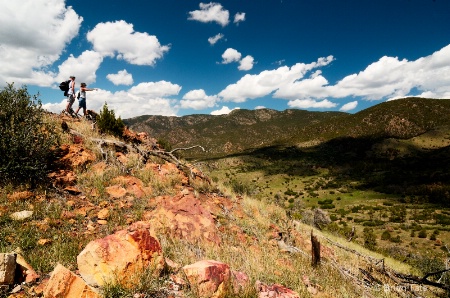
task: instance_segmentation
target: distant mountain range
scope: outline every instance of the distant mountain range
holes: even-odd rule
[[[411,98],[405,98],[378,104],[355,114],[339,112],[314,112],[292,109],[281,111],[267,109],[251,110],[235,110],[226,115],[192,115],[180,117],[155,116],[147,115],[123,120],[133,131],[146,132],[151,136],[169,143],[175,148],[201,145],[208,151],[208,156],[223,156],[277,145],[306,147],[320,144],[338,138],[348,137],[353,138],[370,138],[383,139],[387,138],[408,139],[440,127],[450,125],[450,99]],[[204,155],[197,152],[190,152],[187,156],[199,156]]]

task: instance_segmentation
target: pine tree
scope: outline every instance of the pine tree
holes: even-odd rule
[[[125,126],[121,118],[117,118],[116,119],[114,110],[109,110],[107,104],[108,103],[105,103],[97,119],[97,124],[100,131],[104,133],[109,133],[113,135],[118,137],[122,137],[123,129],[124,131]]]

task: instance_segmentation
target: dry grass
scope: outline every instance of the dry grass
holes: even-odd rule
[[[10,202],[6,195],[16,190],[8,186],[0,188],[0,252],[8,252],[20,247],[31,264],[38,272],[49,273],[58,262],[72,270],[76,270],[76,257],[86,244],[93,239],[102,237],[131,222],[138,221],[148,209],[148,200],[152,197],[160,195],[174,195],[181,184],[181,176],[178,172],[169,173],[162,178],[146,167],[137,154],[129,153],[125,161],[120,161],[115,154],[108,153],[106,160],[96,142],[90,142],[92,138],[113,138],[109,136],[102,136],[91,129],[90,122],[82,120],[70,124],[71,128],[85,136],[84,146],[95,153],[98,159],[95,163],[77,171],[77,186],[83,193],[82,203],[98,208],[105,206],[110,207],[111,213],[107,224],[92,232],[85,229],[92,215],[72,217],[69,221],[62,217],[63,212],[73,212],[75,207],[69,198],[57,192],[52,193],[41,190],[31,200]],[[158,235],[165,256],[183,266],[205,259],[213,259],[229,264],[232,270],[241,271],[247,274],[250,279],[249,286],[240,297],[256,297],[254,285],[257,280],[268,284],[276,283],[284,285],[298,292],[301,297],[311,297],[303,281],[304,276],[319,287],[321,293],[325,293],[333,297],[361,297],[365,291],[376,297],[391,297],[391,295],[370,288],[366,289],[357,286],[351,281],[345,278],[330,259],[324,259],[320,266],[312,267],[309,252],[290,254],[280,251],[273,237],[274,226],[286,231],[294,227],[284,209],[264,199],[256,199],[246,195],[239,196],[234,193],[229,185],[194,182],[192,185],[197,193],[219,193],[236,205],[240,205],[244,215],[239,217],[230,210],[225,210],[218,215],[217,226],[221,226],[220,233],[222,241],[220,247],[199,243],[194,244],[163,234]],[[111,281],[104,289],[104,297],[129,297],[138,292],[145,293],[153,297],[166,297],[160,289],[164,287],[165,277],[159,279],[149,278],[149,272],[144,272],[135,279],[137,282],[133,289],[126,289]],[[328,245],[325,237],[360,253],[376,258],[384,257],[365,249],[355,243],[348,243],[335,236],[314,230],[314,234],[318,236],[323,245],[332,247],[335,257],[335,261],[355,271],[368,264],[364,259],[339,248]],[[112,199],[106,189],[115,183],[114,177],[131,175],[141,180],[145,187],[152,188],[151,192],[139,198],[134,197],[126,199],[127,207],[118,207],[123,200]],[[34,210],[33,217],[28,221],[21,222],[11,220],[8,215],[13,212],[28,209]],[[410,268],[402,263],[385,257],[385,265],[404,273],[410,273]],[[307,239],[312,229],[310,226],[299,224],[294,228]],[[244,242],[233,232],[233,228],[239,230],[240,235],[250,240]],[[105,163],[106,167],[100,171],[93,170],[101,163]],[[49,239],[48,245],[37,244],[40,239]],[[69,143],[73,140],[63,133],[62,140]],[[194,291],[187,292],[187,297],[198,297]],[[155,157],[151,162],[164,163]],[[229,298],[238,296],[230,294]]]

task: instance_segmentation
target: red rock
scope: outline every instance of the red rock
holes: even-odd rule
[[[192,288],[197,291],[197,296],[207,298],[221,298],[226,296],[231,284],[231,272],[228,264],[223,263],[213,260],[204,260],[185,266],[182,268]]]
[[[263,282],[257,281],[256,283],[256,287],[259,294],[258,293],[258,298],[300,298],[299,294],[296,292],[288,288],[278,284],[268,285],[261,283]]]
[[[169,231],[172,236],[177,238],[186,240],[192,243],[196,243],[199,241],[210,244],[219,245],[221,241],[216,227],[214,218],[202,202],[197,197],[192,194],[185,195],[180,194],[174,197],[164,196],[155,198],[152,202],[156,209],[145,214],[144,218],[150,221],[156,231]]]

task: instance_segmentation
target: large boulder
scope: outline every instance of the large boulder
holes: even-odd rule
[[[100,298],[101,296],[95,289],[87,285],[85,281],[60,264],[58,264],[53,271],[50,278],[47,282],[44,291],[44,298]]]
[[[231,271],[229,266],[230,265],[213,260],[203,260],[193,264],[184,266],[182,269],[191,286],[197,293],[197,297],[210,298],[218,298],[225,297],[231,289]]]
[[[202,201],[200,201],[193,193],[181,193],[173,197],[167,196],[162,196],[152,199],[150,204],[156,208],[152,211],[144,214],[144,219],[149,221],[156,230],[167,231],[174,237],[185,240],[191,243],[196,243],[201,242],[215,245],[219,245],[221,242],[214,218],[211,213]]]
[[[146,269],[151,269],[155,275],[159,275],[164,266],[164,258],[160,243],[157,238],[151,235],[148,228],[136,224],[126,230],[122,230],[115,233],[104,238],[91,241],[77,257],[77,262],[80,274],[89,285],[97,285],[101,286],[108,282],[116,281],[126,286],[130,282],[134,275]]]

